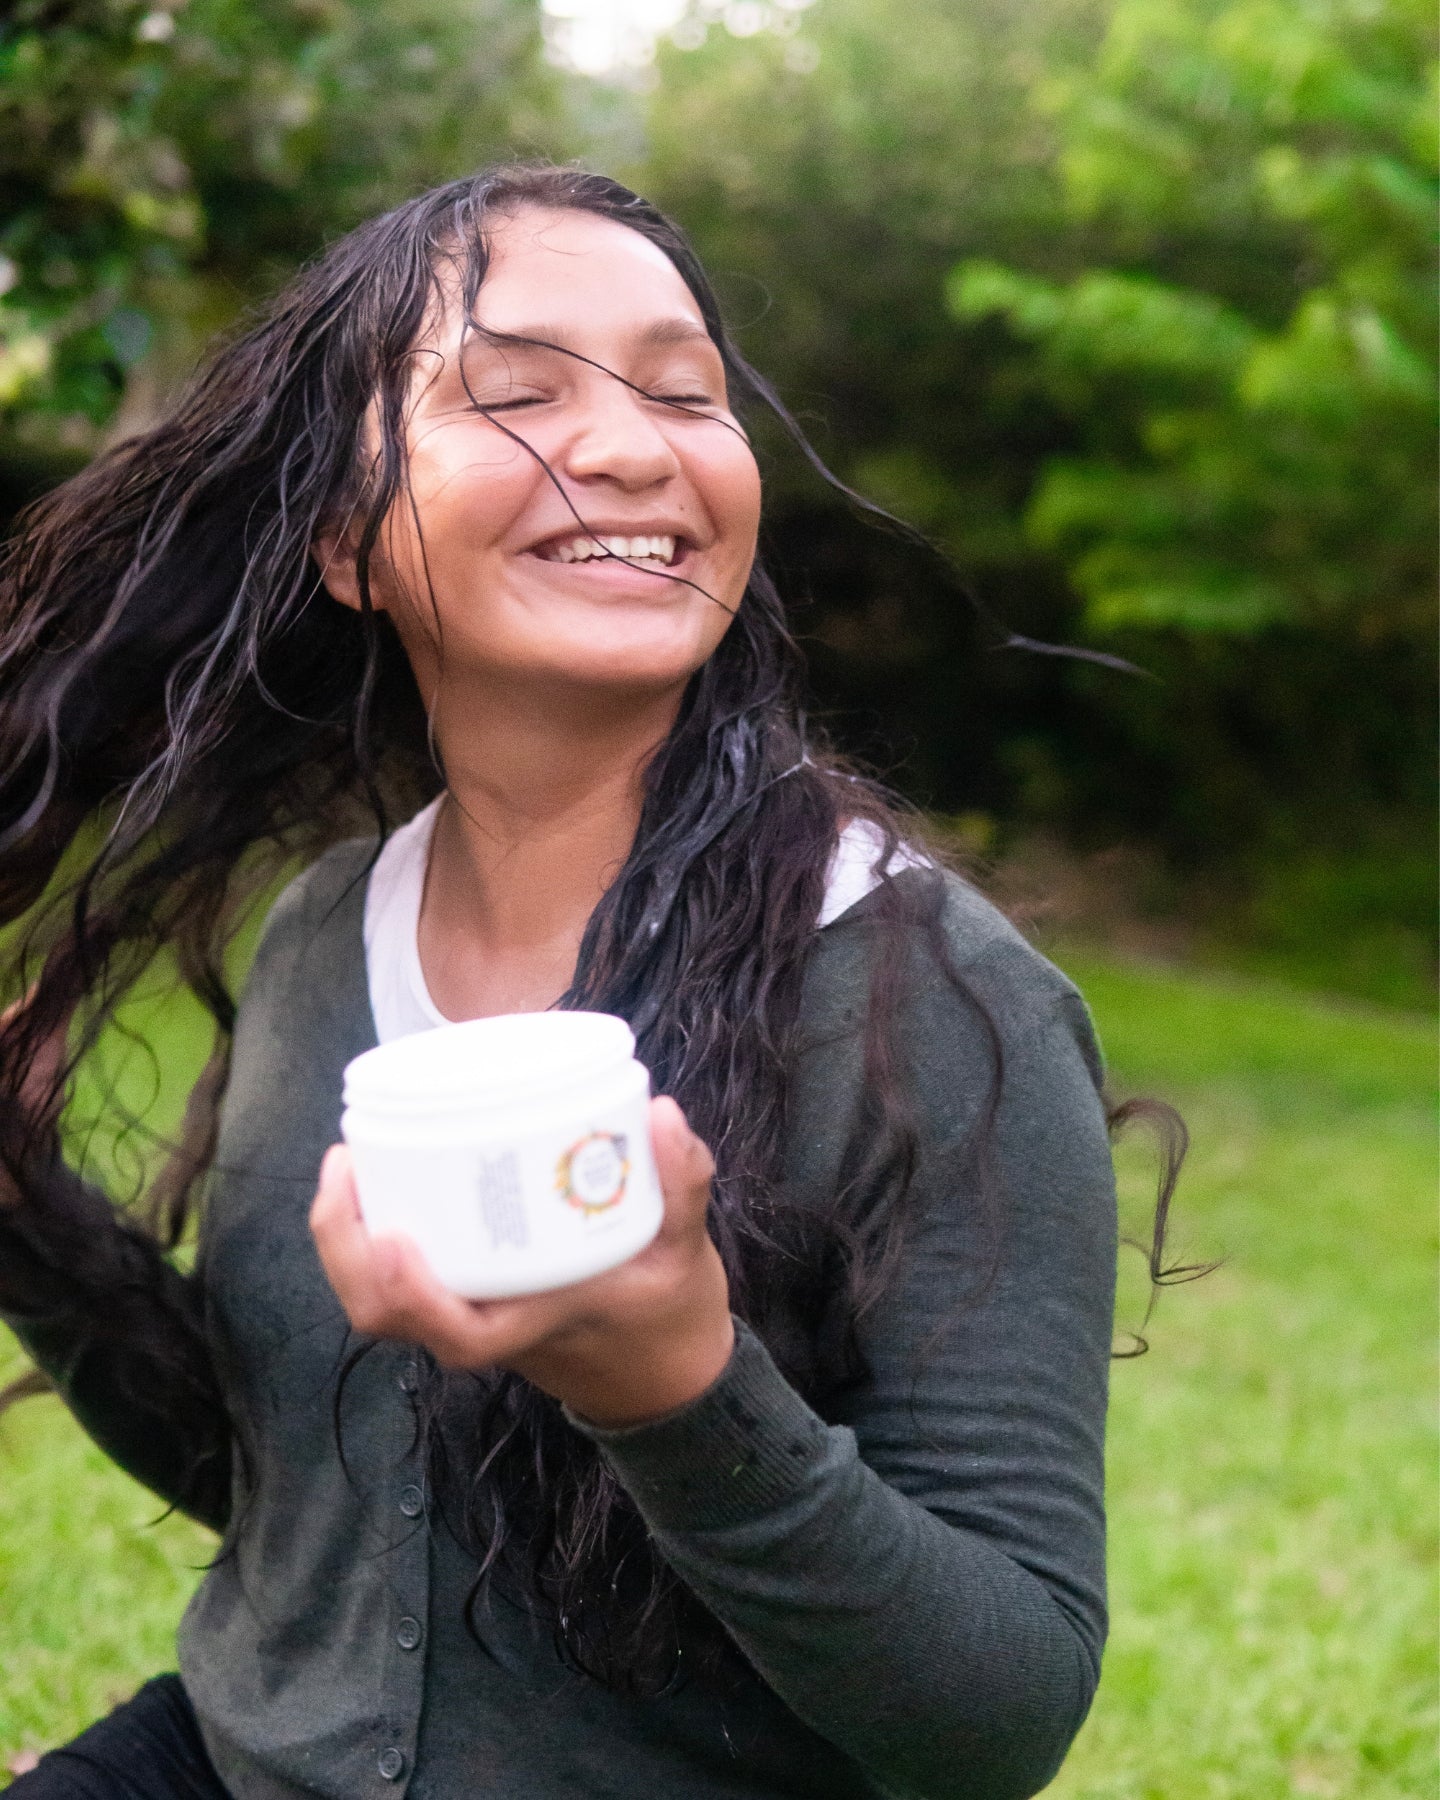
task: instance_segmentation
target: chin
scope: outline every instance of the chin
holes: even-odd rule
[[[584,667],[573,667],[565,671],[562,678],[570,687],[588,689],[597,693],[651,695],[683,688],[705,659],[700,660],[653,657],[616,657],[597,660]]]
[[[670,634],[660,640],[642,637],[601,644],[593,642],[574,646],[574,655],[565,657],[557,668],[554,657],[546,658],[555,673],[572,684],[619,690],[629,689],[653,692],[683,686],[714,652],[718,639],[708,636],[702,639],[696,633]]]

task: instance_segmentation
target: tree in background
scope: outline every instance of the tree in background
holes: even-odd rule
[[[956,269],[948,293],[959,320],[1000,316],[1016,340],[1033,346],[1032,379],[1070,422],[1077,448],[1043,463],[1024,515],[1029,538],[1063,562],[1095,635],[1125,642],[1168,674],[1180,715],[1155,703],[1130,708],[1132,764],[1148,759],[1183,831],[1195,844],[1215,844],[1214,817],[1251,864],[1248,929],[1260,939],[1335,967],[1340,945],[1350,981],[1385,991],[1384,966],[1422,966],[1433,929],[1434,811],[1431,679],[1435,617],[1435,74],[1432,15],[1407,0],[1117,0],[1098,55],[1037,85],[1034,98],[1059,129],[1057,168],[1071,229],[1013,266],[973,259]],[[1183,776],[1175,726],[1222,783]]]
[[[1054,559],[1027,543],[1019,519],[1035,466],[1070,440],[1056,407],[1014,381],[1030,353],[989,324],[961,336],[945,306],[945,278],[966,251],[1017,256],[1064,225],[1050,170],[1056,131],[1026,105],[1031,84],[1059,52],[1078,59],[1099,39],[1098,9],[1087,0],[971,0],[817,0],[794,38],[711,36],[702,49],[665,54],[647,112],[648,148],[632,176],[688,226],[725,293],[742,341],[779,386],[840,475],[928,532],[953,558],[988,613],[1036,636],[1068,635],[1076,609]],[[772,548],[797,593],[814,597],[798,614],[816,672],[819,701],[846,740],[858,743],[932,806],[1010,816],[1022,803],[1037,716],[1062,733],[1070,708],[1062,670],[990,653],[1004,633],[980,623],[958,579],[940,564],[858,522],[797,461],[765,439]]]
[[[1027,7],[825,0],[804,15],[805,64],[760,39],[667,58],[651,107],[647,184],[689,224],[751,318],[754,353],[814,420],[844,474],[942,543],[986,611],[1017,630],[1123,653],[1155,673],[1153,682],[1006,653],[934,567],[872,538],[800,477],[774,482],[778,554],[815,575],[810,619],[821,698],[849,736],[859,722],[921,797],[948,810],[980,808],[1021,831],[1042,827],[1081,847],[1136,840],[1160,851],[1159,890],[1318,977],[1379,995],[1422,992],[1433,955],[1433,141],[1429,119],[1430,26],[1410,0],[1035,0]]]
[[[1177,904],[1342,986],[1414,997],[1433,938],[1431,287],[1428,272],[1427,24],[1411,0],[701,0],[677,18],[651,89],[611,90],[545,68],[533,0],[10,0],[0,43],[0,515],[151,414],[206,336],[341,229],[415,188],[511,150],[587,154],[669,208],[695,236],[749,348],[843,477],[928,532],[952,566],[862,524],[761,423],[771,540],[811,653],[819,711],[928,805],[993,821],[1001,845],[1044,832],[1076,848],[1147,845],[1157,904]],[[1002,648],[1008,632],[1122,653],[1157,680]]]
[[[546,137],[553,112],[552,85],[537,58],[538,26],[529,0],[17,0],[0,29],[0,363],[0,483],[8,474],[12,497],[91,454],[123,401],[138,415],[191,361],[206,336],[340,230],[425,184]]]
[[[1248,634],[1273,622],[1350,626],[1368,640],[1429,625],[1434,616],[1435,358],[1435,123],[1431,11],[1399,0],[1119,0],[1093,63],[1047,80],[1037,95],[1060,125],[1059,167],[1076,236],[1062,248],[1069,261],[1092,262],[1098,236],[1113,266],[1087,266],[1060,285],[981,260],[962,265],[950,284],[951,303],[961,320],[999,313],[1018,337],[1038,346],[1046,390],[1074,423],[1084,451],[1048,464],[1028,508],[1030,533],[1062,557],[1098,630],[1133,625]]]

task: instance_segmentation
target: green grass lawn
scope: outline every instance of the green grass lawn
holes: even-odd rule
[[[1181,1103],[1196,1139],[1177,1210],[1178,1248],[1197,1258],[1226,1257],[1218,1274],[1166,1294],[1150,1327],[1151,1354],[1115,1366],[1111,1434],[1113,1632],[1096,1710],[1051,1795],[1057,1800],[1251,1800],[1293,1795],[1375,1800],[1435,1794],[1434,1034],[1411,1016],[1331,1005],[1277,988],[1118,964],[1079,952],[1064,958],[1092,1001],[1118,1088],[1160,1093]],[[26,1402],[0,1424],[0,1766],[23,1747],[54,1744],[172,1659],[173,1625],[211,1545],[205,1533],[177,1519],[153,1524],[159,1504],[104,1463],[49,1398]],[[1126,1222],[1140,1229],[1152,1169],[1139,1142],[1120,1154]],[[1143,1284],[1127,1270],[1121,1324],[1139,1319]]]

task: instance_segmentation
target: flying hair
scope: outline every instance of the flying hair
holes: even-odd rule
[[[869,517],[934,554],[921,535],[838,480],[727,333],[713,289],[680,230],[620,183],[576,169],[514,163],[423,193],[337,242],[223,344],[159,424],[113,449],[28,512],[0,562],[0,991],[15,1004],[0,1022],[0,1305],[44,1324],[84,1318],[142,1406],[194,1447],[183,1506],[218,1527],[229,1521],[232,1469],[246,1473],[206,1351],[198,1300],[166,1258],[193,1226],[214,1147],[237,1008],[229,957],[240,926],[283,876],[344,837],[386,835],[444,786],[429,717],[391,622],[372,604],[371,567],[392,509],[409,506],[405,397],[425,325],[458,269],[467,331],[478,332],[488,221],[520,207],[581,210],[637,230],[671,259],[721,355],[736,414],[768,409],[818,477]],[[917,954],[938,966],[988,1052],[989,1078],[965,1151],[986,1242],[1004,1230],[992,1150],[1006,1076],[1001,1019],[950,956],[942,926],[944,854],[876,891],[871,991],[862,1034],[867,1098],[830,1216],[803,1215],[786,1201],[781,1154],[801,989],[831,851],[851,819],[875,827],[883,866],[925,829],[886,789],[834,753],[805,716],[803,662],[775,582],[759,558],[719,648],[691,680],[673,727],[646,772],[640,825],[626,863],[588,921],[572,986],[557,1004],[615,1012],[630,1021],[656,1090],[676,1097],[718,1163],[709,1225],[728,1273],[733,1307],[770,1343],[796,1388],[819,1405],[858,1374],[860,1322],[894,1280],[917,1215],[917,1141],[899,1007]],[[424,1361],[415,1423],[444,1512],[478,1561],[468,1612],[506,1601],[542,1609],[565,1659],[605,1683],[655,1690],[673,1677],[688,1601],[650,1545],[636,1509],[593,1446],[566,1426],[556,1404],[511,1374],[454,1375]],[[167,1167],[118,1214],[61,1157],[61,1115],[75,1072],[143,974],[169,967],[209,1013],[215,1048]],[[1148,1262],[1156,1285],[1198,1272],[1166,1262],[1164,1228],[1183,1143],[1174,1113],[1149,1108],[1168,1146]],[[332,601],[311,548],[338,524],[352,532],[359,610]],[[978,1302],[993,1271],[981,1260],[957,1290],[957,1307]],[[1034,644],[998,628],[1003,645],[1115,662],[1096,653]],[[837,1305],[840,1328],[821,1341],[809,1325]],[[343,1454],[343,1370],[333,1400]]]

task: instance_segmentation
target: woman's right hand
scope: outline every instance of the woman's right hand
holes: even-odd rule
[[[320,1259],[353,1328],[363,1334],[424,1346],[441,1366],[476,1370],[494,1366],[513,1370],[593,1424],[610,1429],[646,1423],[690,1404],[717,1379],[730,1359],[735,1342],[726,1271],[706,1225],[715,1161],[672,1097],[658,1097],[650,1102],[651,1137],[665,1208],[661,1230],[648,1246],[619,1266],[561,1288],[499,1300],[469,1301],[442,1287],[414,1241],[400,1235],[371,1236],[362,1220],[348,1148],[340,1144],[327,1151],[310,1220]]]

